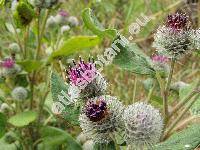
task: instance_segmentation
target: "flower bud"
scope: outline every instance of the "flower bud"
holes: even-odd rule
[[[9,48],[11,52],[12,53],[16,53],[20,52],[20,48],[18,44],[16,43],[11,43],[9,46]]]
[[[20,101],[21,101],[25,100],[28,96],[28,94],[27,90],[23,87],[16,87],[12,92],[11,94],[13,99]]]

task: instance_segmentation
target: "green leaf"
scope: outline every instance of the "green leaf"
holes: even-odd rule
[[[157,150],[194,150],[200,143],[200,128],[199,124],[195,124],[182,131],[178,133],[176,133],[169,138],[169,139],[164,142],[157,145],[152,149]]]
[[[2,113],[0,113],[0,138],[2,138],[2,135],[3,137],[6,132],[6,121],[7,123],[6,116]]]
[[[5,4],[5,0],[0,0],[0,7],[1,9],[4,5]]]
[[[109,142],[111,143],[105,144],[95,144],[94,146],[94,150],[116,150],[115,144],[114,141]]]
[[[87,8],[83,10],[82,15],[83,21],[86,27],[90,30],[96,35],[97,35],[102,38],[107,36],[111,38],[111,39],[115,38],[117,34],[117,30],[113,29],[105,29],[98,20],[93,14],[91,9],[89,8]]]
[[[144,54],[137,46],[136,44],[129,44],[131,45],[127,45],[125,48],[121,46],[121,49],[119,45],[120,51],[116,57],[115,56],[114,63],[123,69],[130,71],[137,74],[146,75],[154,76],[155,75],[155,71],[154,70],[151,66],[151,62],[152,63],[149,57]]]
[[[77,37],[73,37],[64,42],[62,46],[56,51],[53,52],[50,56],[48,60],[48,61],[52,61],[53,59],[54,58],[62,56],[68,56],[83,49],[84,49],[88,48],[93,47],[100,43],[100,38],[96,36],[75,36]]]
[[[65,83],[64,82],[57,73],[52,72],[51,77],[51,91],[52,97],[54,102],[58,102],[59,101],[64,107],[63,113],[66,113],[63,116],[66,120],[75,125],[77,125],[79,124],[78,119],[80,113],[80,109],[79,106],[75,106],[75,104],[65,105],[69,100],[69,97],[68,97],[62,94],[64,93],[68,94],[68,91],[69,85]],[[65,101],[64,103],[62,102]]]
[[[60,145],[65,144],[67,145],[67,150],[79,150],[83,149],[81,147],[70,134],[65,131],[62,130],[58,128],[47,126],[48,127],[43,127],[40,131],[42,138],[42,142],[43,140],[42,144],[43,144],[42,146],[46,148],[44,149],[48,149],[51,148],[49,149],[55,148]]]
[[[21,127],[25,126],[34,121],[37,117],[37,112],[31,111],[25,111],[27,112],[23,112],[19,114],[15,114],[17,115],[11,117],[8,121],[9,123],[17,127]]]
[[[16,63],[23,67],[24,70],[28,72],[31,72],[37,70],[43,66],[44,64],[44,62],[35,60],[25,60],[23,61],[19,61]]]

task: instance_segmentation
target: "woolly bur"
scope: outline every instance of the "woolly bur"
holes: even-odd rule
[[[162,133],[163,127],[163,121],[159,111],[152,107],[152,106],[142,102],[138,102],[136,103],[131,105],[126,108],[124,112],[123,117],[125,125],[125,140],[127,144],[136,149],[139,148],[149,148],[159,141]]]
[[[114,97],[106,95],[94,98],[89,100],[84,108],[83,112],[80,116],[79,118],[80,124],[81,129],[82,127],[83,132],[87,134],[94,142],[95,143],[108,143],[112,140],[112,136],[116,130],[117,131],[123,127],[122,115],[123,113],[124,107],[120,101]]]

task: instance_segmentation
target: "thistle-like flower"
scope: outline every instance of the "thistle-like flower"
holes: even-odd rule
[[[138,102],[134,104],[129,106],[125,109],[123,117],[125,125],[125,139],[127,143],[128,144],[134,146],[136,150],[139,147],[150,147],[151,145],[156,143],[159,142],[160,137],[161,137],[163,126],[163,121],[159,112],[159,111],[154,108],[150,105],[146,104],[142,102]]]
[[[74,65],[73,67],[69,66],[69,71],[67,71],[70,82],[71,87],[74,87],[74,85],[80,89],[80,97],[83,98],[90,98],[102,95],[105,93],[107,87],[107,83],[103,77],[97,70],[94,63],[94,60],[91,61],[89,57],[89,62],[85,62],[83,61],[80,56],[80,61],[79,63],[75,63],[75,61],[73,61]],[[76,90],[74,90],[74,91],[78,91]],[[72,91],[73,91],[73,89],[71,90]],[[74,93],[70,93],[72,94]]]
[[[122,117],[124,109],[124,107],[120,101],[116,98],[111,96],[105,95],[103,96],[97,97],[89,100],[86,105],[83,112],[79,117],[80,125],[83,131],[87,135],[96,143],[108,143],[112,140],[111,135],[116,131],[123,127],[123,122]]]
[[[21,101],[25,100],[28,96],[28,94],[27,90],[23,87],[16,87],[12,92],[11,94],[13,99],[20,101]]]
[[[69,14],[65,11],[64,10],[60,10],[56,16],[55,15],[55,20],[57,24],[65,24],[67,22],[67,18]]]
[[[187,15],[185,14],[179,13],[175,13],[177,14],[169,15],[168,17],[165,25],[158,28],[154,38],[155,39],[154,44],[153,44],[156,49],[163,54],[167,54],[170,57],[176,58],[188,52],[193,49],[192,43],[191,40],[191,35],[190,22]]]
[[[64,33],[69,31],[70,30],[70,26],[69,25],[65,25],[61,27],[61,32],[62,36]]]
[[[0,63],[0,67],[4,68],[2,70],[2,75],[5,76],[11,76],[16,74],[20,72],[21,70],[21,69],[16,63],[15,65],[15,61],[11,58],[7,58],[5,59],[1,62]]]
[[[168,57],[167,57],[163,55],[155,55],[152,57],[153,65],[152,67],[159,73],[161,77],[167,77],[170,71],[170,69],[167,63],[168,61]]]

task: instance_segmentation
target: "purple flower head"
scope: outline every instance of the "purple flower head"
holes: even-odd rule
[[[64,10],[60,10],[59,12],[59,16],[60,15],[63,17],[68,17],[69,15],[69,13],[68,12]]]
[[[181,13],[178,13],[174,14],[168,15],[166,23],[166,26],[170,28],[174,31],[179,31],[187,29],[188,27],[189,20],[188,19],[189,17],[185,14]]]
[[[163,63],[163,64],[168,62],[169,58],[168,60],[168,57],[161,55],[154,55],[152,58],[153,62]]]
[[[97,99],[99,100],[89,100],[86,105],[85,112],[86,116],[92,121],[95,122],[99,121],[107,116],[108,112],[107,109],[107,105],[105,101],[101,99]]]
[[[12,58],[6,58],[5,61],[4,59],[2,63],[1,61],[1,66],[5,68],[12,68],[14,66],[15,62]]]
[[[74,66],[73,67],[69,66],[69,71],[67,71],[68,75],[68,77],[71,83],[75,85],[78,85],[79,82],[84,80],[88,82],[89,84],[95,77],[96,73],[96,69],[95,64],[93,59],[91,62],[90,57],[88,62],[83,62],[85,61],[81,59],[81,58],[80,56],[80,60],[77,64],[73,59],[73,62]]]

